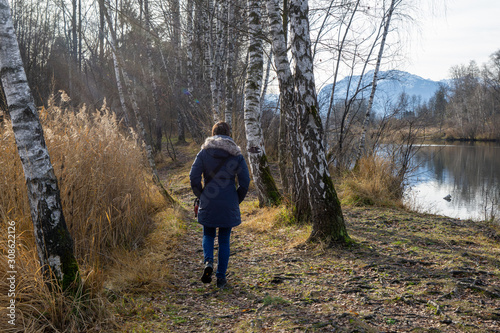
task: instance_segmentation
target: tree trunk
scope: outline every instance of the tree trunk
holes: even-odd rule
[[[151,81],[151,86],[152,94],[155,110],[154,124],[153,124],[156,140],[154,147],[155,153],[157,154],[161,153],[162,147],[162,142],[161,113],[159,101],[159,88],[155,78],[156,73],[152,57],[152,33],[150,17],[149,10],[149,0],[144,0],[144,10],[146,25],[146,46],[147,48],[146,53],[148,60],[149,73]],[[151,138],[155,137],[152,133]]]
[[[262,29],[260,19],[261,12],[259,0],[248,0],[249,16],[249,37],[250,41],[249,50],[249,60],[247,70],[247,76],[245,86],[245,97],[244,118],[247,143],[247,149],[254,182],[257,188],[260,206],[267,205],[274,205],[279,204],[281,197],[271,174],[264,148],[261,124],[260,103],[260,90],[262,82],[263,60],[262,35]]]
[[[171,0],[170,4],[172,19],[172,44],[174,52],[174,60],[175,74],[173,80],[174,97],[179,89],[180,82],[180,78],[182,74],[181,67],[181,32],[180,11],[180,7],[179,0]],[[180,107],[177,105],[177,116],[178,138],[178,143],[185,143],[185,118]]]
[[[387,15],[379,51],[377,58],[376,66],[374,72],[373,76],[372,87],[370,95],[367,109],[362,125],[362,131],[359,145],[358,150],[356,156],[356,165],[358,165],[359,160],[364,152],[365,148],[366,134],[369,121],[371,114],[373,103],[378,81],[378,75],[384,50],[387,35],[388,35],[390,23],[394,9],[398,0],[391,0],[390,8],[389,9]]]
[[[120,68],[119,66],[117,57],[115,52],[112,52],[113,58],[114,68],[117,87],[120,103],[122,110],[126,126],[130,126],[129,116],[128,111],[125,100],[125,95],[123,89],[122,82],[120,74]],[[111,47],[114,48],[115,46]]]
[[[77,28],[77,0],[72,0],[72,52],[72,56],[73,64],[77,64],[78,47]]]
[[[262,115],[264,105],[263,101],[265,101],[265,99],[267,92],[269,80],[271,64],[272,60],[272,53],[270,53],[268,58],[265,75],[263,81],[263,85],[260,98],[261,100],[260,107],[261,111],[260,111]]]
[[[186,29],[187,40],[186,57],[186,71],[187,91],[184,93],[189,96],[190,96],[194,88],[193,84],[194,76],[193,62],[194,52],[194,32],[195,30],[193,18],[194,2],[196,0],[187,0]]]
[[[334,98],[335,94],[335,89],[337,81],[338,74],[341,61],[342,52],[345,45],[347,36],[350,31],[350,27],[352,23],[358,8],[360,1],[361,0],[357,0],[355,6],[355,7],[349,20],[342,39],[339,43],[337,52],[338,52],[336,61],[335,65],[334,76],[332,87],[332,91],[331,93],[327,115],[325,122],[325,126],[324,145],[326,151],[328,151],[329,139],[329,134],[330,130],[329,129],[331,112],[333,108],[335,102]],[[344,16],[342,19],[342,23],[343,25]],[[343,127],[340,129],[343,130]]]
[[[226,16],[227,18],[228,0],[222,1],[216,2],[216,20],[217,26],[215,35],[217,44],[214,60],[215,58],[215,73],[217,88],[217,95],[216,97],[218,102],[220,115],[218,119],[223,120],[225,117],[226,104],[224,100],[226,84],[225,67],[227,55],[227,21]]]
[[[295,105],[299,119],[299,138],[303,145],[302,161],[306,175],[312,214],[313,229],[309,238],[310,242],[322,241],[328,244],[337,243],[345,243],[349,241],[340,204],[329,172],[322,140],[323,134],[322,122],[319,113],[317,98],[315,88],[308,15],[308,0],[290,0],[290,14],[292,53],[295,65]]]
[[[218,45],[217,39],[218,39],[214,30],[213,18],[215,12],[213,0],[207,0],[208,11],[203,11],[204,29],[204,53],[206,68],[206,79],[208,79],[211,92],[212,102],[212,115],[214,124],[220,120],[220,110],[218,84],[217,75],[216,71],[218,67],[216,63],[216,56],[215,56]]]
[[[187,56],[186,67],[186,80],[187,88],[183,90],[183,94],[187,100],[189,107],[183,114],[181,109],[178,114],[181,118],[179,119],[183,124],[187,126],[192,137],[195,142],[201,144],[204,139],[204,134],[199,125],[202,122],[200,118],[200,111],[197,100],[193,97],[192,93],[194,89],[193,83],[194,79],[193,59],[194,55],[194,23],[193,18],[194,0],[187,0],[186,18],[187,20],[185,29],[187,37],[187,43],[186,52]],[[179,125],[179,136],[184,135],[184,126]],[[164,64],[165,69],[166,71],[166,65]]]
[[[82,40],[83,42],[82,33],[82,9],[81,0],[79,0],[78,7],[78,41],[79,39],[78,47],[78,71],[81,72],[82,70]]]
[[[279,154],[279,168],[283,186],[288,189],[295,209],[295,218],[299,221],[308,221],[310,217],[310,208],[308,196],[306,180],[301,162],[301,144],[298,139],[296,110],[294,104],[294,81],[287,53],[286,33],[283,29],[284,25],[279,13],[279,0],[267,0],[267,7],[270,30],[272,38],[272,45],[280,92],[280,131]]]
[[[235,40],[234,25],[236,24],[235,19],[235,5],[232,1],[228,1],[227,32],[227,47],[226,80],[226,84],[225,95],[226,105],[224,117],[226,123],[232,128],[232,116],[234,105],[233,87],[234,83],[233,72],[233,68],[235,60]]]
[[[122,111],[126,126],[130,126],[130,119],[128,110],[125,99],[125,94],[123,88],[122,81],[120,73],[120,67],[117,56],[115,50],[116,48],[114,36],[110,36],[110,45],[111,43],[113,62],[116,82],[120,103]],[[104,20],[105,16],[107,14],[107,10],[104,4],[104,0],[100,0],[100,7],[100,11]],[[104,34],[105,27],[103,22],[102,30]],[[102,37],[104,40],[104,35]],[[102,1],[102,7],[101,5]]]
[[[0,0],[0,68],[1,78],[12,124],[19,155],[23,166],[34,229],[35,239],[38,255],[44,275],[50,278],[52,274],[65,291],[74,282],[79,280],[79,272],[73,249],[73,241],[66,225],[61,205],[60,193],[55,175],[44,139],[43,131],[29,86],[26,78],[7,0]]]
[[[99,23],[100,21],[99,28],[99,61],[102,63],[104,59],[104,27],[105,25],[103,8],[104,6],[104,0],[98,0],[99,4]]]

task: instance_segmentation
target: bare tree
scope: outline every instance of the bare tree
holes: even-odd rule
[[[323,241],[328,244],[339,243],[345,243],[349,241],[340,204],[329,172],[322,138],[323,134],[322,121],[319,114],[318,104],[315,87],[308,14],[309,8],[307,0],[290,0],[290,17],[292,48],[292,54],[295,65],[295,105],[299,121],[299,137],[302,144],[302,162],[306,173],[312,216],[313,228],[308,241]]]
[[[451,71],[453,81],[449,106],[450,111],[450,117],[453,123],[454,127],[458,129],[459,134],[462,138],[475,139],[484,129],[485,124],[487,120],[485,116],[484,103],[484,90],[481,82],[480,71],[475,61],[471,61],[468,65],[462,65],[454,66]]]
[[[335,90],[336,85],[340,66],[343,49],[347,42],[347,37],[350,30],[351,25],[357,12],[360,0],[356,0],[352,11],[350,16],[347,20],[347,23],[342,38],[339,38],[338,44],[337,57],[335,63],[335,67],[333,80],[332,89],[329,106],[325,123],[325,130],[324,141],[325,149],[329,150],[328,149],[329,137],[329,127],[331,112],[334,104]],[[345,14],[342,18],[342,24],[345,22],[343,22],[348,16],[349,10],[349,6],[347,6],[348,9]],[[339,35],[341,31],[339,27]]]
[[[154,130],[156,137],[156,141],[154,145],[155,153],[160,153],[162,148],[162,126],[159,96],[159,86],[156,77],[156,72],[153,60],[153,42],[152,44],[153,35],[149,5],[149,0],[144,0],[144,13],[146,24],[146,52],[149,70],[149,73],[151,85],[151,92],[154,104]],[[181,126],[180,133],[179,137],[183,137],[183,126]],[[177,30],[174,22],[174,31],[177,32]],[[180,48],[180,40],[178,45],[175,46]],[[177,7],[177,14],[179,12]]]
[[[24,169],[38,255],[42,269],[46,276],[50,278],[54,276],[63,289],[66,289],[79,279],[78,265],[74,256],[73,241],[66,225],[61,205],[60,193],[54,171],[45,142],[43,132],[31,92],[26,78],[7,0],[0,0],[0,55],[0,68],[1,78],[9,110],[8,112],[11,120],[19,155]]]
[[[310,208],[307,187],[307,182],[301,161],[301,156],[302,152],[297,129],[298,127],[297,117],[294,100],[294,81],[287,53],[286,32],[286,25],[280,14],[279,0],[267,0],[267,9],[272,40],[272,46],[280,93],[280,120],[279,165],[280,173],[283,186],[291,196],[291,199],[295,209],[295,218],[299,221],[307,221],[310,217]]]
[[[217,53],[219,46],[221,36],[216,33],[215,20],[217,9],[217,4],[214,6],[214,0],[207,0],[207,8],[203,10],[204,36],[204,52],[206,73],[206,77],[208,78],[210,85],[212,101],[212,115],[214,123],[220,120],[220,103],[219,96],[218,75],[217,70],[219,67]]]
[[[234,104],[234,91],[233,87],[234,83],[233,70],[236,55],[235,46],[235,39],[236,35],[234,26],[236,22],[235,21],[235,5],[236,5],[234,1],[228,1],[227,30],[227,39],[226,43],[227,47],[227,60],[225,73],[226,75],[226,83],[225,96],[226,105],[224,118],[226,123],[228,123],[231,128],[232,124],[233,112]]]
[[[378,75],[380,68],[381,62],[384,54],[384,50],[385,44],[389,30],[391,19],[395,9],[397,5],[401,3],[402,0],[391,0],[391,2],[384,21],[384,29],[377,58],[377,60],[373,76],[372,86],[370,95],[368,105],[362,125],[362,131],[360,139],[359,147],[357,153],[356,163],[358,162],[361,156],[364,152],[368,122],[370,118],[374,100],[376,90],[378,81]]]
[[[179,109],[178,112],[178,121],[179,133],[182,134],[184,130],[183,125],[187,126],[194,141],[198,143],[202,143],[204,139],[204,133],[199,124],[204,122],[204,118],[199,106],[193,96],[195,75],[193,62],[195,51],[195,23],[193,19],[193,14],[195,2],[194,0],[188,0],[186,7],[186,25],[184,30],[186,31],[186,41],[185,45],[186,51],[186,87],[183,92],[188,104],[187,108],[183,110]],[[179,89],[174,84],[171,90]],[[180,79],[176,76],[176,83]],[[176,55],[180,58],[180,53],[180,52]],[[180,60],[176,66],[180,66]],[[177,71],[175,75],[181,75]],[[166,69],[166,65],[164,62],[164,69]],[[180,35],[178,38],[180,44]]]
[[[326,132],[330,132],[329,118],[335,104],[336,106],[335,91],[336,81],[340,62],[343,51],[352,54],[350,69],[350,76],[347,77],[346,95],[342,103],[337,104],[337,109],[334,115],[335,123],[334,131],[336,134],[336,139],[331,148],[329,164],[335,160],[337,169],[341,170],[348,168],[352,162],[348,149],[353,144],[354,138],[351,134],[351,128],[359,113],[365,109],[364,99],[360,101],[360,96],[371,86],[365,82],[366,72],[372,59],[372,55],[379,41],[384,26],[383,22],[368,36],[374,36],[371,46],[365,55],[360,54],[361,45],[355,42],[353,51],[344,50],[345,44],[344,37],[340,44],[338,56],[334,74],[334,80],[330,97],[325,128]],[[362,66],[361,72],[358,76],[357,83],[354,77],[355,70],[357,62],[361,62]],[[365,38],[362,42],[369,40],[369,38]],[[330,140],[325,140],[327,145]]]
[[[171,38],[174,55],[173,54],[175,72],[173,80],[173,90],[178,91],[180,80],[182,74],[181,61],[181,20],[180,5],[179,0],[170,0],[170,10],[172,18],[172,38]],[[185,125],[186,121],[185,116],[179,105],[177,108],[177,116],[178,138],[178,142],[185,142]]]
[[[278,204],[281,200],[281,196],[272,177],[265,152],[261,123],[261,91],[263,63],[262,28],[260,18],[261,15],[260,0],[248,0],[249,18],[249,37],[250,41],[249,50],[249,63],[247,69],[247,77],[245,87],[245,102],[244,113],[245,129],[247,141],[247,149],[254,182],[258,190],[259,201],[261,206]]]

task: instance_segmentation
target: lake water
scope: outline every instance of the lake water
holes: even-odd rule
[[[500,216],[500,145],[488,143],[461,143],[450,145],[430,145],[420,147],[414,158],[413,162],[415,169],[410,178],[410,183],[405,193],[405,204],[418,211],[425,212],[463,219],[484,220],[495,216],[497,220]],[[451,200],[442,199],[449,195],[451,196]]]

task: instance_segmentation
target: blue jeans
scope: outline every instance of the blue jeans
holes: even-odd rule
[[[231,227],[227,228],[219,228],[218,237],[218,242],[219,246],[218,253],[218,261],[216,275],[217,279],[225,279],[227,270],[230,253],[230,241]],[[214,244],[216,233],[216,228],[203,226],[203,239],[202,243],[204,255],[204,262],[213,262],[214,258]]]

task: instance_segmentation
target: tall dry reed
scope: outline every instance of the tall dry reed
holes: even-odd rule
[[[351,205],[368,205],[397,206],[401,205],[401,201],[403,188],[403,179],[397,176],[397,167],[390,161],[379,156],[373,155],[369,155],[361,158],[356,168],[344,174],[339,190],[342,200],[342,204]]]
[[[0,272],[6,272],[7,262],[7,223],[15,220],[17,237],[16,264],[18,277],[16,295],[18,302],[18,331],[86,331],[105,316],[105,307],[99,305],[103,301],[98,294],[103,282],[101,268],[113,262],[113,252],[117,249],[131,250],[139,247],[153,227],[151,215],[166,204],[151,180],[141,148],[138,144],[134,133],[125,131],[115,117],[105,106],[94,112],[90,112],[84,107],[76,111],[64,110],[50,102],[49,108],[40,110],[40,117],[44,130],[46,142],[58,181],[65,218],[74,241],[76,254],[83,280],[80,294],[75,298],[68,298],[61,292],[50,292],[40,275],[23,173],[10,124],[5,124],[0,130],[0,247]],[[8,286],[5,277],[0,281],[0,327],[10,328],[4,321],[6,308]]]

